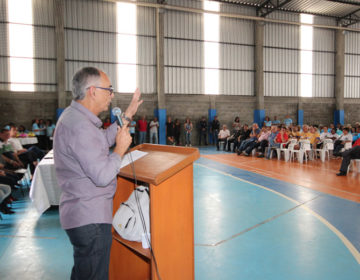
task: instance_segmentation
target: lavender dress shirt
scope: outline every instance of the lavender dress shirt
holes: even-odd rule
[[[117,124],[115,123],[105,130],[101,129],[102,122],[99,118],[79,103],[73,100],[71,105],[64,110],[57,124],[54,137],[54,157],[57,180],[62,192],[60,200],[60,221],[63,228],[68,229],[95,223],[112,223],[112,201],[116,188],[116,176],[120,170],[121,158],[118,154],[114,153],[110,154],[108,149],[114,144],[117,131]]]

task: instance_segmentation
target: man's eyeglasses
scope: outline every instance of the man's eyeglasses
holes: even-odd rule
[[[109,92],[109,95],[112,95],[114,92],[114,88],[112,87],[106,88],[102,87],[92,86],[96,88],[105,90]],[[89,86],[87,89],[90,88]]]

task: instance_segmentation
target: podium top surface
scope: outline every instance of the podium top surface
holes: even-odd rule
[[[161,145],[143,144],[133,148],[132,151],[137,150],[149,153],[148,154],[134,162],[136,176],[137,180],[155,185],[158,185],[198,159],[200,155],[198,149],[194,148]],[[121,169],[119,175],[127,178],[134,179],[132,168],[130,164]]]

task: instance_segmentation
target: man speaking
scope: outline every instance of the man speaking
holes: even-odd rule
[[[142,102],[140,98],[141,94],[138,88],[134,93],[130,104],[122,118],[124,127],[120,128],[115,123],[105,130],[101,129],[102,123],[98,116],[102,111],[107,111],[114,94],[109,78],[103,71],[92,67],[86,67],[79,70],[74,76],[72,82],[72,90],[73,100],[70,106],[64,110],[57,124],[54,137],[54,159],[58,183],[62,191],[59,208],[61,225],[66,231],[73,246],[74,254],[74,265],[71,275],[71,279],[108,279],[108,271],[112,238],[111,230],[112,216],[112,202],[116,189],[116,176],[119,172],[122,158],[131,143],[131,138],[127,126],[128,122],[135,113]],[[113,153],[109,153],[109,148],[116,143]]]

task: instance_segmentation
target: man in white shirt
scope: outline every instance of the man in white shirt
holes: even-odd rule
[[[343,134],[336,140],[334,144],[334,149],[333,154],[334,156],[338,156],[341,154],[339,154],[342,148],[344,148],[346,143],[352,143],[352,134],[349,133],[349,129],[348,128],[344,128],[343,130]]]
[[[221,141],[225,142],[224,147],[226,147],[227,143],[227,139],[230,135],[230,131],[228,130],[226,125],[224,124],[218,134],[218,139],[216,144],[217,148],[218,151],[219,149],[219,142]]]
[[[155,118],[150,122],[149,128],[150,126],[150,143],[158,144],[158,131],[159,123],[157,117],[153,117]],[[153,141],[154,138],[154,143]]]
[[[11,145],[12,146],[14,151],[18,156],[27,152],[29,152],[33,154],[36,158],[41,160],[44,157],[45,153],[45,152],[41,150],[41,149],[34,145],[28,149],[25,149],[18,138],[16,138],[17,130],[16,126],[14,124],[10,124],[10,137],[8,141]]]

